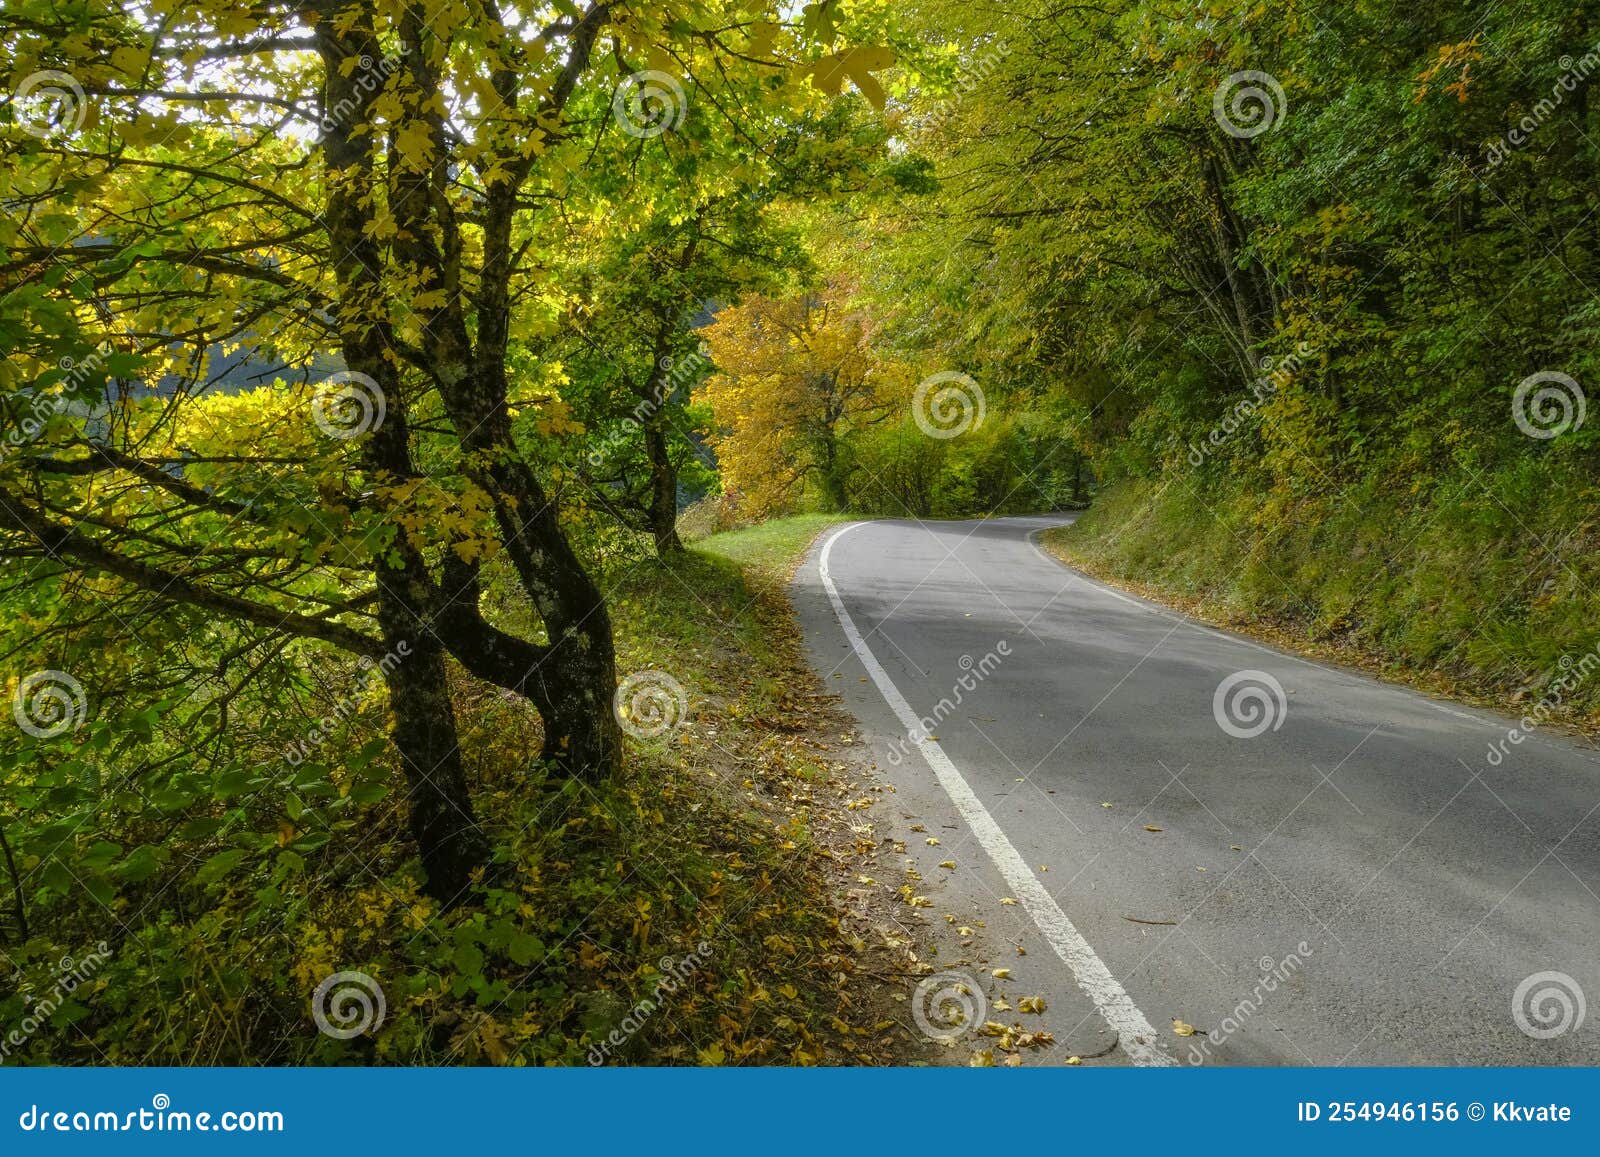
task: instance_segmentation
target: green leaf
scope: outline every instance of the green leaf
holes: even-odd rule
[[[480,974],[484,963],[484,956],[482,950],[474,943],[463,943],[457,945],[453,953],[452,960],[458,971],[465,975],[474,976]]]
[[[197,884],[206,885],[216,881],[234,870],[249,855],[246,849],[229,849],[212,856],[198,870],[195,877]]]

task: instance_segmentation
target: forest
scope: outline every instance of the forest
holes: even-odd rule
[[[1593,729],[1600,685],[1561,678],[1597,645],[1596,436],[1584,394],[1600,369],[1599,2],[1411,4],[1233,0],[812,0],[187,0],[6,0],[0,12],[0,668],[10,709],[0,733],[0,1052],[5,1064],[955,1064],[910,1027],[902,989],[930,966],[901,917],[928,901],[880,858],[882,790],[852,751],[851,722],[808,665],[784,587],[817,532],[854,519],[936,520],[1084,510],[1046,544],[1087,573],[1269,640],[1511,712],[1537,699],[1570,726]],[[1008,1029],[983,1064],[1050,1043]]]

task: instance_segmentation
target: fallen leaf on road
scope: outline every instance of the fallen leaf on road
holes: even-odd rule
[[[1006,1067],[1019,1067],[1024,1063],[1020,1053],[1013,1053],[1008,1055],[1002,1063]]]
[[[1024,1013],[1029,1013],[1041,1015],[1046,1011],[1046,1001],[1042,996],[1021,998],[1018,1003],[1018,1010]]]
[[[1172,1027],[1174,1034],[1183,1037],[1193,1036],[1196,1031],[1195,1027],[1175,1017],[1172,1020]]]
[[[947,860],[939,863],[939,867],[947,869],[954,870],[957,866],[955,861],[951,860]]]
[[[1164,831],[1162,827],[1151,825],[1144,825],[1144,830],[1148,832],[1157,833]]]
[[[1163,926],[1174,926],[1179,922],[1171,920],[1151,920],[1125,915],[1121,917],[1128,921],[1141,924]]]
[[[1011,974],[1010,970],[1006,968],[997,968],[992,971],[992,975],[998,979],[1008,979]]]
[[[1111,809],[1114,805],[1114,803],[1102,801],[1101,804],[1102,808]]]
[[[1071,1066],[1076,1066],[1081,1065],[1081,1058],[1075,1055],[1067,1058],[1064,1064]]]
[[[936,837],[930,837],[932,836],[926,838],[926,844],[929,846],[939,846],[940,840]]]
[[[1016,899],[1008,897],[999,899],[999,903],[1004,906],[1014,906],[1018,903]]]

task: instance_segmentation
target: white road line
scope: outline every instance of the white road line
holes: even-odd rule
[[[1045,548],[1038,539],[1048,527],[1030,532],[1025,538],[1040,556],[1066,571],[1090,589],[1111,596],[1154,615],[1179,621],[1199,631],[1229,643],[1241,646],[1338,677],[1350,684],[1362,687],[1381,687],[1395,691],[1406,699],[1468,722],[1498,730],[1502,724],[1458,710],[1411,689],[1381,682],[1370,677],[1326,665],[1269,645],[1258,643],[1144,599],[1132,597],[1090,578]]]
[[[1144,1066],[1173,1066],[1178,1061],[1162,1047],[1152,1025],[1036,876],[939,745],[922,734],[921,721],[873,654],[844,606],[830,573],[829,560],[833,545],[845,534],[865,524],[857,522],[838,529],[826,541],[819,556],[819,575],[844,633],[885,700],[912,737],[932,771],[1008,885],[1110,1027],[1117,1033],[1121,1046],[1134,1064]]]

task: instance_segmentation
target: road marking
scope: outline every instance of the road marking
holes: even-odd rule
[[[1175,620],[1218,639],[1339,677],[1349,685],[1367,689],[1377,687],[1395,691],[1406,699],[1468,722],[1499,730],[1502,724],[1463,712],[1401,685],[1389,684],[1365,675],[1329,666],[1280,649],[1242,637],[1146,599],[1135,598],[1090,578],[1044,547],[1037,538],[1052,526],[1028,532],[1025,538],[1040,556],[1066,571],[1090,589],[1111,596],[1154,615]]]
[[[959,771],[937,743],[923,736],[921,721],[868,646],[845,607],[830,574],[829,561],[832,548],[842,536],[866,523],[855,522],[836,530],[825,542],[819,556],[819,575],[845,635],[887,703],[905,727],[938,780],[1006,882],[1117,1037],[1135,1066],[1173,1066],[1178,1061],[1159,1044],[1160,1038],[1142,1012],[1028,866]]]

